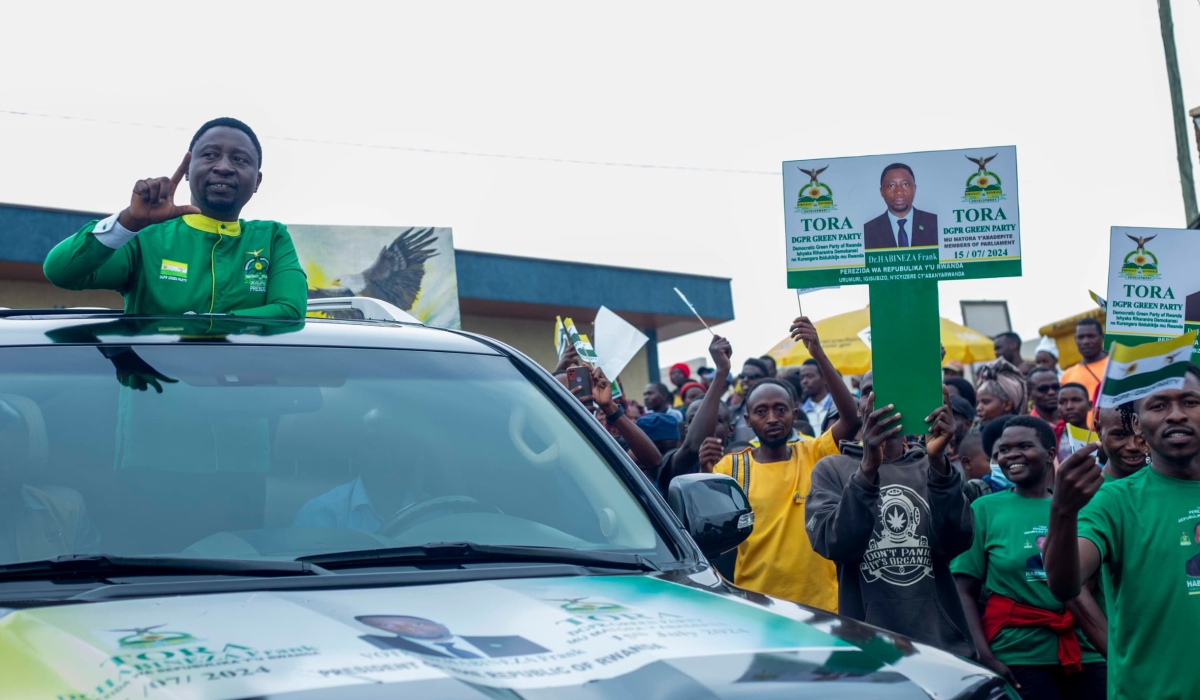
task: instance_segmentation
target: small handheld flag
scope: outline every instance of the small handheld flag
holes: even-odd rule
[[[556,317],[555,330],[555,346],[557,355],[560,361],[570,345],[570,339],[566,331],[563,321],[561,317]]]
[[[675,286],[674,290],[706,329],[715,337],[715,332],[708,326],[692,304],[683,293]]]
[[[585,335],[580,334],[571,318],[567,317],[564,321],[565,330],[571,344],[573,344],[581,360],[591,366],[595,366],[597,361],[596,354],[593,347]]]
[[[1198,332],[1194,330],[1176,338],[1133,346],[1126,346],[1113,342],[1103,383],[1100,388],[1099,406],[1103,408],[1114,407],[1126,402],[1143,398],[1157,391],[1183,388],[1188,365]]]
[[[1092,299],[1098,306],[1102,310],[1107,311],[1107,303],[1105,299],[1097,294],[1096,292],[1089,290],[1089,293]]]

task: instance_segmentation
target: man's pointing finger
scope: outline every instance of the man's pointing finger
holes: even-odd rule
[[[172,191],[181,182],[188,171],[192,155],[189,151],[185,155],[180,165],[170,180],[172,187]]]

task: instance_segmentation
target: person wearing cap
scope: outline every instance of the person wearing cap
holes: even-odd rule
[[[1061,378],[1062,372],[1058,365],[1059,353],[1057,346],[1054,340],[1047,336],[1041,336],[1039,343],[1035,351],[1035,364],[1039,367],[1041,367],[1055,371],[1057,376]]]
[[[952,360],[945,363],[942,369],[943,375],[943,379],[954,377],[960,378],[964,377],[965,371],[964,364],[956,360]]]
[[[684,406],[682,386],[690,381],[691,373],[690,367],[684,363],[676,363],[669,368],[669,379],[671,383],[675,388],[673,403],[672,405],[677,408]]]
[[[637,427],[650,438],[661,453],[665,453],[678,447],[680,442],[680,430],[679,423],[673,416],[663,413],[649,413],[638,418],[636,422]]]
[[[707,391],[711,385],[716,374],[714,369],[706,366],[702,366],[695,371],[699,382],[705,389]]]
[[[694,403],[702,399],[706,393],[706,389],[703,384],[694,381],[690,381],[684,383],[677,391],[678,398],[682,399],[682,408],[686,409]]]

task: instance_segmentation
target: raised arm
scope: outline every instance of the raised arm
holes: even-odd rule
[[[896,423],[900,417],[885,415],[894,408],[890,405],[869,413],[864,429],[863,442],[864,453],[859,467],[846,482],[835,467],[835,457],[826,457],[818,462],[812,473],[812,486],[805,503],[806,530],[814,551],[835,562],[850,563],[859,561],[866,550],[872,534],[880,497],[878,469],[883,459],[883,444],[901,428]],[[868,408],[873,408],[873,393],[868,399]]]
[[[580,397],[586,403],[591,398],[603,412],[609,425],[614,428],[627,444],[639,467],[645,472],[651,472],[658,469],[662,462],[662,455],[654,443],[621,409],[612,397],[612,385],[599,368],[591,368],[593,393],[590,397]],[[652,481],[654,475],[650,474]]]
[[[855,398],[822,348],[815,327],[807,317],[802,316],[795,319],[790,329],[792,337],[796,342],[803,342],[807,350],[817,362],[834,403],[838,411],[838,419],[830,429],[835,443],[853,438],[859,427],[859,420]],[[821,426],[813,426],[818,432]]]
[[[924,420],[930,425],[926,446],[930,465],[928,481],[935,549],[943,558],[950,559],[967,550],[972,545],[974,530],[973,512],[963,490],[962,478],[958,471],[952,468],[945,454],[953,429],[954,423],[947,390],[943,387],[944,403]]]
[[[130,205],[116,216],[84,227],[74,235],[59,243],[48,255],[44,265],[44,273],[52,284],[67,289],[107,289],[124,293],[128,288],[132,268],[137,262],[128,243],[139,231],[147,226],[191,213],[200,213],[198,208],[188,205],[181,206],[174,204],[175,190],[187,172],[191,157],[188,152],[173,176],[140,180],[134,184]]]
[[[1092,498],[1103,483],[1103,475],[1094,455],[1099,447],[1099,443],[1093,443],[1074,453],[1062,462],[1056,470],[1055,489],[1052,498],[1050,521],[1044,555],[1045,570],[1050,591],[1060,601],[1070,601],[1080,594],[1084,582],[1092,577],[1100,566],[1100,551],[1092,541],[1078,536],[1078,516],[1080,511]]]
[[[719,336],[714,336],[709,347],[709,352],[714,363],[716,374],[688,428],[686,436],[678,451],[674,454],[659,477],[660,484],[664,489],[671,479],[698,460],[701,448],[706,438],[712,436],[718,421],[718,414],[723,395],[727,387],[727,381],[731,365],[731,347],[728,340]]]

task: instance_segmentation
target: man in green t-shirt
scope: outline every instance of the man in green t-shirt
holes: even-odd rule
[[[202,314],[229,314],[268,318],[303,318],[307,308],[307,282],[286,227],[276,221],[240,221],[240,213],[261,184],[262,148],[252,129],[237,119],[221,118],[207,122],[197,131],[183,160],[173,176],[139,180],[134,187],[129,207],[103,220],[91,222],[50,251],[44,265],[45,277],[57,286],[73,290],[108,289],[124,295],[126,313],[151,315]],[[174,203],[175,189],[185,177],[190,182],[191,206]]]
[[[1102,565],[1110,581],[1114,603],[1109,610],[1109,698],[1194,698],[1200,685],[1200,667],[1195,662],[1192,641],[1200,623],[1200,576],[1193,576],[1187,562],[1196,554],[1193,532],[1200,521],[1200,368],[1189,364],[1183,388],[1159,390],[1137,402],[1132,426],[1141,432],[1150,450],[1151,467],[1103,486],[1104,476],[1093,455],[1100,446],[1094,443],[1073,454],[1058,468],[1045,557],[1047,578],[1052,594],[1061,601],[1073,598]]]

